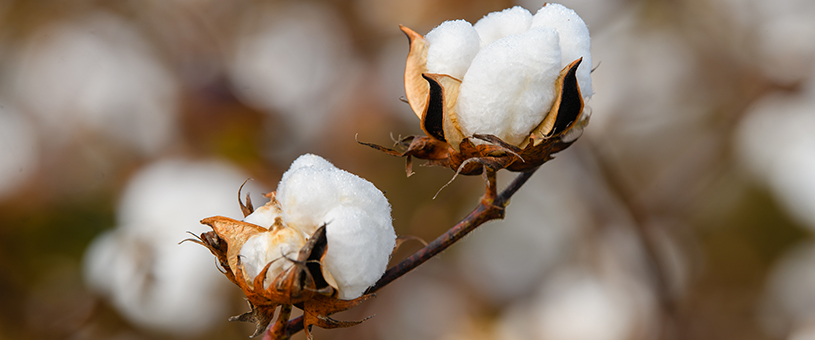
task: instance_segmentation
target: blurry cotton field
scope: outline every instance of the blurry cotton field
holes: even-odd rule
[[[242,220],[238,188],[259,208],[298,155],[313,154],[372,183],[388,199],[394,232],[431,241],[454,225],[477,205],[485,187],[481,176],[460,176],[433,197],[455,175],[450,169],[413,166],[414,176],[405,177],[405,161],[362,146],[356,140],[390,146],[397,137],[424,133],[407,100],[403,80],[409,45],[400,23],[425,36],[448,19],[475,25],[486,14],[510,8],[520,20],[540,9],[544,1],[391,1],[92,1],[0,1],[0,339],[247,339],[255,326],[226,320],[249,310],[242,292],[221,274],[219,264],[205,247],[181,241],[210,229],[199,221],[212,215]],[[578,142],[541,167],[512,199],[503,221],[488,222],[441,254],[377,292],[376,297],[334,317],[340,320],[372,319],[352,328],[312,331],[316,339],[503,339],[584,340],[709,339],[815,339],[815,21],[815,1],[691,0],[681,1],[563,0],[588,25],[592,53],[578,71],[590,120]],[[420,242],[406,241],[390,256],[392,266],[422,247]],[[498,186],[507,185],[517,174],[504,170],[498,173]],[[472,37],[473,52],[487,42]]]

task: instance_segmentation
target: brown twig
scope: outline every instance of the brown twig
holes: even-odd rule
[[[388,269],[375,285],[368,289],[366,294],[375,292],[394,281],[446,249],[485,222],[495,219],[502,219],[504,215],[504,210],[510,199],[532,176],[538,168],[521,173],[497,196],[489,194],[489,190],[480,203],[473,211],[453,227],[420,250],[396,265]],[[297,333],[303,329],[303,316],[288,321],[287,332],[287,337]],[[488,177],[488,186],[495,184],[493,172],[492,177]]]

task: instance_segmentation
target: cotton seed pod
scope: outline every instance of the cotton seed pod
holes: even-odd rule
[[[271,200],[263,206],[255,210],[250,201],[240,203],[245,219],[238,220],[216,215],[201,221],[214,229],[191,241],[204,245],[215,255],[228,278],[243,290],[253,310],[233,319],[255,322],[257,326],[256,336],[272,321],[276,307],[290,311],[292,304],[304,309],[306,330],[312,325],[329,328],[350,326],[359,322],[341,322],[328,318],[330,314],[350,308],[370,297],[362,294],[379,279],[385,271],[396,239],[390,216],[390,205],[382,193],[368,181],[335,167],[327,161],[315,155],[303,155],[297,159],[283,176],[276,192],[265,195]],[[281,311],[278,322],[289,316]]]
[[[407,157],[407,173],[411,174],[411,157],[429,160],[430,165],[445,166],[467,175],[480,174],[485,166],[491,170],[506,168],[513,171],[528,171],[551,159],[550,155],[564,149],[576,140],[588,120],[588,115],[584,114],[584,99],[592,94],[590,74],[591,63],[589,34],[586,25],[575,12],[558,4],[547,4],[534,15],[519,6],[487,15],[474,25],[462,20],[444,22],[425,36],[400,25],[410,44],[404,76],[407,101],[420,121],[426,136],[410,136],[398,142],[408,150],[401,152],[371,144],[363,143],[392,155]]]

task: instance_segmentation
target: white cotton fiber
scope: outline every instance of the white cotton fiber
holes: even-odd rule
[[[590,97],[593,93],[590,74],[591,73],[592,63],[590,51],[590,38],[589,31],[585,23],[574,11],[559,4],[552,3],[544,6],[535,14],[532,20],[532,27],[544,26],[553,28],[557,30],[560,37],[559,43],[562,55],[562,60],[561,67],[563,67],[583,56],[582,62],[577,71],[577,78],[583,97]]]
[[[467,137],[477,133],[496,135],[510,144],[518,145],[542,119],[551,106],[554,98],[554,84],[561,68],[561,54],[558,45],[558,35],[554,28],[538,27],[523,33],[504,37],[484,47],[474,59],[462,82],[456,110],[462,131]]]
[[[272,202],[256,209],[249,215],[245,217],[243,221],[257,225],[268,229],[281,214],[277,207],[271,204]]]
[[[473,25],[481,40],[481,48],[499,39],[509,35],[522,33],[528,30],[532,23],[532,14],[521,6],[516,6],[499,12],[492,12],[485,16]]]
[[[327,269],[333,276],[339,287],[339,299],[352,299],[359,296],[379,279],[386,270],[390,254],[395,244],[395,234],[390,223],[383,225],[377,221],[382,219],[372,216],[381,212],[375,210],[372,214],[358,207],[341,205],[331,210],[325,217],[327,222],[326,229],[328,248],[324,263]]]
[[[302,230],[309,236],[318,228],[323,216],[340,201],[341,195],[332,171],[328,169],[323,169],[312,167],[305,167],[288,172],[284,176],[285,181],[280,182],[277,192],[277,198],[280,203],[284,221],[288,226]]]
[[[429,73],[447,74],[461,80],[468,68],[472,60],[478,52],[480,46],[479,35],[469,22],[462,20],[457,20],[453,21],[446,21],[429,32],[425,37],[429,45],[427,53],[427,67]]]
[[[299,232],[290,228],[280,228],[270,232],[263,232],[249,238],[244,244],[240,250],[239,254],[245,275],[250,278],[255,278],[263,269],[267,264],[271,262],[264,284],[264,288],[268,288],[275,277],[292,266],[292,260],[296,260],[298,256],[300,248],[305,245],[305,240]]]
[[[306,167],[312,167],[324,169],[332,169],[336,167],[333,164],[321,157],[313,154],[305,154],[298,157],[290,166],[289,171],[290,171]]]

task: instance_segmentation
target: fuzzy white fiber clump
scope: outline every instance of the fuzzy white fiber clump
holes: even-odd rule
[[[428,72],[448,74],[462,81],[456,107],[457,117],[463,133],[467,136],[475,134],[493,134],[512,144],[518,145],[543,119],[555,100],[555,81],[563,67],[582,57],[582,62],[577,71],[578,84],[585,99],[593,94],[590,75],[591,69],[590,38],[588,29],[584,22],[574,11],[559,4],[547,4],[533,16],[529,11],[519,6],[488,14],[474,25],[462,20],[444,22],[425,35],[428,43],[427,64]]]
[[[295,259],[298,251],[309,237],[322,225],[326,225],[327,251],[323,264],[336,283],[340,299],[353,299],[360,296],[381,277],[387,266],[396,238],[392,223],[390,205],[381,191],[368,181],[338,168],[319,156],[306,154],[294,161],[279,183],[276,196],[279,206],[270,208],[268,204],[246,217],[244,221],[252,223],[260,222],[269,223],[279,217],[282,224],[273,235],[263,233],[250,238],[241,250],[247,272],[254,277],[266,264],[284,256]],[[275,261],[269,271],[281,271],[290,266],[290,261]],[[270,224],[257,224],[268,229]],[[301,235],[292,235],[293,230]]]

